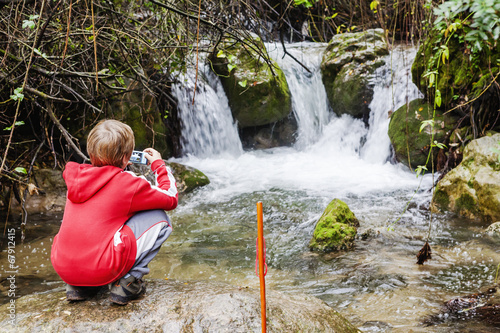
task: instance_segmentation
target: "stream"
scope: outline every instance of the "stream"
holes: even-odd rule
[[[311,294],[323,300],[364,332],[494,332],[498,329],[476,321],[444,321],[427,327],[422,324],[426,317],[439,312],[443,302],[493,284],[500,257],[497,243],[482,233],[488,224],[468,221],[451,215],[430,213],[428,207],[431,196],[432,174],[417,178],[409,169],[393,161],[387,130],[389,121],[388,112],[420,96],[410,77],[410,69],[415,53],[415,48],[396,47],[386,59],[386,65],[377,69],[373,76],[374,92],[368,129],[362,121],[346,116],[338,117],[329,109],[318,66],[326,44],[296,43],[286,49],[312,70],[310,74],[288,57],[282,57],[281,45],[266,44],[268,51],[284,70],[292,95],[292,102],[299,129],[295,146],[253,151],[243,151],[220,81],[205,65],[200,65],[200,84],[192,106],[193,74],[187,72],[183,84],[173,88],[180,101],[180,115],[183,120],[183,143],[186,156],[172,161],[190,165],[204,172],[210,178],[211,184],[186,195],[171,215],[174,231],[150,266],[150,279],[199,280],[220,281],[258,289],[260,280],[255,276],[256,202],[263,202],[268,271],[266,288],[284,292]],[[29,238],[16,251],[24,294],[63,287],[50,264],[50,245],[63,213],[30,216],[28,224],[33,233],[47,236]],[[330,201],[337,198],[347,203],[360,221],[355,249],[325,254],[312,252],[307,248],[316,223]],[[416,265],[416,255],[427,239],[429,232],[433,258],[423,265]],[[7,269],[4,251],[1,255],[2,271]],[[5,288],[2,282],[2,302],[6,301]]]

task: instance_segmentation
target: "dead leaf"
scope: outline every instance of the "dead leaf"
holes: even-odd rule
[[[29,183],[28,186],[28,190],[30,195],[35,195],[33,194],[39,195],[39,192],[37,187],[33,183]]]
[[[427,241],[417,255],[417,260],[418,258],[417,264],[422,265],[423,265],[425,261],[430,260],[431,258],[432,251],[430,246]]]

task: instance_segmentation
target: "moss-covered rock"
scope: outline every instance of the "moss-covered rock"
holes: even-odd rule
[[[500,133],[474,140],[466,146],[462,163],[457,167],[445,175],[438,183],[432,201],[433,210],[450,211],[472,219],[479,219],[490,222],[500,219],[500,162],[497,155],[492,148],[497,149],[500,142]]]
[[[139,82],[131,81],[128,85],[129,92],[111,99],[110,103],[109,112],[113,114],[113,118],[122,121],[130,126],[134,132],[135,138],[136,150],[142,150],[151,146],[159,151],[165,157],[170,156],[170,152],[168,148],[166,139],[167,133],[166,127],[163,121],[162,112],[158,107],[156,97],[145,90],[138,89]]]
[[[229,38],[220,43],[210,58],[214,72],[220,76],[225,91],[234,117],[238,122],[239,128],[244,128],[271,124],[287,117],[292,111],[291,97],[287,82],[283,72],[274,61],[266,62],[257,50],[267,56],[266,48],[263,43],[257,36],[247,42],[248,44],[241,43]]]
[[[395,152],[396,159],[410,167],[415,168],[420,165],[426,165],[432,134],[431,126],[427,126],[420,132],[422,121],[432,119],[433,107],[421,99],[417,99],[401,107],[392,114],[389,126],[388,134]],[[448,115],[443,115],[442,111],[436,110],[434,130],[434,140],[441,143],[447,135],[452,131],[455,122],[455,118]],[[438,148],[433,148],[434,158],[437,158]]]
[[[346,203],[338,199],[334,199],[327,207],[317,223],[311,240],[309,246],[312,250],[323,251],[331,251],[345,249],[350,249],[354,244],[354,240],[357,233],[357,227],[359,227],[359,222],[352,211],[349,208]]]
[[[499,72],[498,62],[500,58],[500,42],[490,49],[486,48],[479,52],[473,53],[468,48],[469,44],[463,42],[463,37],[466,33],[460,29],[450,36],[445,37],[442,32],[433,29],[418,51],[412,67],[412,79],[419,89],[429,100],[434,101],[436,89],[440,91],[441,97],[441,104],[440,108],[448,110],[453,109],[452,113],[463,116],[470,112],[477,116],[476,126],[487,129],[500,128],[500,123],[496,121],[500,103],[498,99],[498,88],[492,83],[496,77],[496,82],[500,84],[500,78],[495,75]],[[443,63],[440,51],[444,47],[448,48],[449,58]],[[455,107],[460,104],[470,104],[467,108]],[[430,84],[431,76],[435,82]],[[475,99],[474,103],[468,102]]]
[[[370,82],[370,77],[373,72],[384,63],[382,57],[388,54],[388,50],[384,34],[382,29],[374,29],[356,33],[346,33],[336,35],[330,42],[324,54],[321,66],[323,82],[325,87],[328,99],[335,113],[339,115],[346,113],[358,118],[363,118],[367,119],[370,111],[368,107],[373,97],[373,86]]]
[[[170,168],[176,180],[177,189],[180,197],[190,192],[199,187],[201,187],[209,184],[210,182],[209,178],[205,174],[199,170],[189,166],[178,163],[172,162],[165,162]],[[129,165],[130,170],[139,175],[143,175],[152,183],[154,183],[154,178],[149,166],[135,164],[130,166]]]
[[[173,162],[167,162],[171,169],[176,179],[178,189],[179,193],[185,194],[190,192],[199,187],[201,187],[209,184],[210,182],[209,178],[205,174],[199,170],[192,167],[177,163]]]

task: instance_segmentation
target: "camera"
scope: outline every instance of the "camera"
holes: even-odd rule
[[[147,165],[147,161],[148,162],[145,156],[146,153],[142,151],[138,151],[134,150],[132,153],[132,154],[129,161],[136,164],[140,164]]]

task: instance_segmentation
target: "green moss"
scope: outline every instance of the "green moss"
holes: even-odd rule
[[[196,169],[192,170],[187,170],[187,169],[183,172],[182,172],[180,177],[182,178],[185,184],[188,189],[193,189],[197,187],[208,185],[210,182],[207,176],[199,170]]]
[[[327,207],[317,223],[314,232],[313,237],[310,242],[310,248],[314,250],[325,251],[348,249],[352,247],[356,235],[359,222],[353,213],[345,203],[335,198]]]
[[[411,167],[415,168],[420,165],[425,165],[429,149],[430,139],[430,134],[425,130],[420,132],[421,121],[432,118],[432,109],[424,100],[418,99],[409,103],[408,106],[404,105],[393,113],[390,121],[388,133],[396,155],[396,158],[401,162]],[[434,138],[439,142],[441,138],[437,136]],[[410,159],[410,165],[407,163]],[[437,149],[434,153],[437,154]]]
[[[433,201],[437,206],[439,209],[443,211],[448,209],[450,203],[450,199],[447,193],[444,191],[437,188],[435,192],[433,197]]]
[[[240,128],[252,127],[270,124],[286,118],[292,110],[291,97],[288,85],[284,74],[275,61],[271,61],[271,66],[258,54],[253,49],[229,39],[222,42],[220,48],[226,57],[219,58],[214,54],[211,58],[213,69],[220,77],[234,117],[238,122]],[[259,38],[248,41],[265,53],[266,49]],[[235,66],[230,72],[228,69],[228,65]],[[246,81],[246,84],[239,84]]]
[[[475,178],[473,177],[469,179],[467,183],[468,187],[472,189],[474,188],[474,184]]]
[[[469,158],[461,162],[461,164],[465,167],[469,168],[474,162],[474,158],[472,157]]]
[[[493,161],[489,161],[488,164],[494,171],[500,171],[500,163],[498,162]]]
[[[463,194],[457,199],[455,203],[456,207],[456,210],[460,212],[466,211],[475,214],[477,211],[477,204],[473,197],[466,193],[464,194]]]

